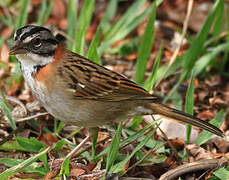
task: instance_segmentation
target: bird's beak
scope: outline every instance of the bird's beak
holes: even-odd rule
[[[12,55],[21,54],[25,54],[26,53],[26,49],[24,49],[22,45],[18,44],[14,44],[10,49],[9,54]]]

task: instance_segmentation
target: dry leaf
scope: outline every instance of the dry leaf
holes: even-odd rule
[[[13,32],[13,28],[11,27],[5,27],[2,31],[0,35],[1,37],[5,39],[9,39]]]
[[[53,14],[51,15],[59,20],[65,17],[66,12],[66,8],[64,2],[61,0],[54,0],[54,1],[51,14]]]
[[[212,159],[213,157],[211,153],[210,152],[195,144],[188,144],[190,145],[186,145],[186,148],[191,155],[192,155],[197,162],[197,160],[206,159]]]
[[[33,5],[38,5],[42,3],[42,0],[32,0],[31,3]]]
[[[53,178],[58,174],[59,170],[53,170],[55,171],[51,171],[47,173],[44,177],[44,180],[49,180]]]
[[[208,120],[214,118],[214,115],[211,111],[207,110],[205,111],[203,111],[197,115],[197,117],[203,120]]]
[[[7,45],[5,44],[3,44],[1,48],[0,57],[0,61],[6,63],[10,62],[9,61],[9,50]]]
[[[133,53],[126,56],[125,55],[125,59],[131,61],[136,60],[137,54],[136,52]]]
[[[47,134],[43,134],[39,137],[39,141],[40,141],[49,146],[51,146],[57,142],[58,140],[58,138],[52,134],[50,133],[45,133]]]
[[[85,170],[78,167],[73,167],[75,168],[72,168],[70,172],[70,176],[77,176],[75,177],[85,174],[86,171]]]

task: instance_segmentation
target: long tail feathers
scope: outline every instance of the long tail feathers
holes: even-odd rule
[[[171,118],[178,121],[192,125],[208,131],[213,133],[219,136],[224,137],[224,133],[218,128],[213,125],[212,125],[207,122],[193,116],[181,111],[168,107],[162,104],[151,103],[149,106],[150,106],[150,109],[152,109],[155,115],[156,114],[157,114],[165,116],[169,118]]]

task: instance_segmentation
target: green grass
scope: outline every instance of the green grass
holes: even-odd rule
[[[170,91],[168,95],[164,100],[165,103],[171,96],[172,96],[179,86],[187,77],[187,76],[191,71],[194,66],[196,61],[198,60],[198,56],[203,52],[205,41],[206,41],[209,34],[210,30],[214,23],[217,17],[217,14],[221,14],[219,12],[222,8],[223,5],[222,0],[217,0],[209,13],[201,29],[197,34],[193,40],[189,48],[182,57],[183,61],[183,65],[181,64],[179,64],[183,66],[183,69],[178,81],[171,91]]]
[[[9,106],[9,104],[5,98],[5,97],[2,91],[0,89],[0,97],[1,95],[0,100],[0,107],[3,112],[7,117],[10,124],[13,130],[14,128],[14,131],[17,127],[15,121],[13,119]]]
[[[50,0],[48,3],[47,0],[42,0],[42,3],[41,8],[37,22],[37,25],[41,25],[45,24],[45,23],[47,20],[51,12],[51,9],[53,5],[54,0]]]
[[[193,115],[194,101],[194,77],[192,73],[191,77],[187,92],[186,96],[185,105],[185,109],[186,113]],[[192,126],[190,125],[186,125],[186,143],[189,143],[191,134]]]
[[[5,158],[0,160],[1,162],[2,163],[9,167],[11,167],[0,174],[0,179],[5,180],[5,179],[9,179],[9,177],[19,172],[25,170],[26,172],[25,168],[29,169],[26,171],[29,172],[37,172],[34,166],[29,166],[32,165],[37,160],[41,157],[47,153],[50,148],[46,148],[46,149],[34,156],[33,156],[26,160],[15,160],[5,159]],[[11,163],[11,164],[8,163],[12,162]],[[43,175],[45,175],[44,172]]]
[[[219,39],[214,40],[222,32],[223,24],[223,18],[224,0],[217,0],[208,15],[201,29],[194,38],[187,35],[190,45],[185,53],[177,58],[168,71],[164,73],[167,68],[167,64],[162,65],[163,49],[161,45],[149,77],[145,76],[147,62],[150,56],[155,37],[154,26],[156,15],[156,8],[163,0],[154,1],[144,12],[137,13],[143,7],[146,0],[135,1],[121,17],[115,22],[111,22],[117,14],[119,0],[110,0],[107,8],[94,36],[87,49],[87,44],[85,36],[91,23],[95,6],[95,0],[84,0],[82,8],[78,13],[78,0],[69,0],[67,11],[67,20],[68,24],[67,35],[67,48],[87,57],[98,64],[102,64],[101,58],[104,53],[115,53],[124,56],[137,51],[136,74],[136,82],[149,91],[155,90],[155,86],[163,74],[165,74],[162,81],[181,70],[178,81],[170,92],[165,98],[164,102],[173,99],[177,95],[182,103],[181,96],[176,92],[179,85],[188,79],[190,80],[185,102],[186,113],[193,114],[194,100],[194,90],[193,79],[207,72],[209,68],[216,68],[221,74],[225,74],[224,70],[228,58],[229,46],[229,35],[226,36],[226,42],[219,44]],[[147,154],[141,148],[152,149],[159,154],[156,159],[148,155],[145,159],[153,163],[165,161],[166,156],[163,154],[170,153],[163,143],[152,138],[156,130],[152,130],[154,123],[150,124],[140,129],[138,127],[142,120],[139,116],[131,127],[122,127],[121,123],[110,145],[100,153],[96,155],[96,148],[93,146],[92,152],[87,150],[83,156],[94,162],[101,162],[101,167],[105,169],[109,172],[117,173],[120,175],[124,174],[123,167],[132,159],[140,160]],[[15,174],[19,172],[32,173],[36,173],[40,176],[44,176],[49,170],[47,151],[49,150],[46,145],[42,143],[35,138],[25,138],[15,135],[14,139],[1,146],[0,149],[5,151],[16,150],[24,152],[33,152],[38,154],[26,160],[2,158],[0,162],[10,168],[0,174],[0,179],[7,179]],[[20,0],[14,5],[20,8],[20,13],[18,17],[7,18],[0,14],[0,19],[5,25],[16,29],[25,25],[28,21],[28,14],[29,0]],[[54,0],[43,0],[40,8],[38,17],[36,21],[38,25],[44,25],[50,15]],[[128,42],[118,47],[113,48],[112,45],[116,42],[124,39],[133,32],[138,25],[144,21],[147,16],[148,18],[147,24],[144,33],[141,37],[128,37]],[[8,117],[12,130],[17,128],[11,114],[11,109],[5,100],[0,100],[0,106],[4,113]],[[73,148],[75,146],[67,140],[61,139],[51,149],[55,152],[66,149],[66,146]],[[55,120],[53,129],[44,128],[43,131],[49,133],[53,132],[57,137],[62,132],[64,123],[59,123]],[[213,134],[203,131],[195,143],[201,145],[205,143]],[[127,155],[119,153],[119,149],[124,147],[128,143],[136,143],[132,152]],[[218,127],[222,122],[225,116],[225,111],[221,110],[211,122]],[[59,176],[64,175],[68,176],[70,172],[68,158],[63,164]],[[228,177],[228,169],[222,168],[214,173],[215,176],[221,179],[221,174],[226,174]],[[216,66],[216,59],[220,54],[224,52],[223,63]],[[35,129],[39,128],[40,124],[33,120],[27,123]],[[186,142],[189,142],[191,131],[191,127],[187,126]],[[14,69],[17,74],[12,81],[21,76],[18,72],[19,66],[17,65]],[[122,130],[127,134],[127,138],[123,140],[121,135]],[[227,32],[229,32],[229,16],[227,12]],[[15,62],[15,58],[11,57],[11,62]],[[44,162],[42,167],[38,161]],[[1,6],[8,6],[0,3]],[[67,138],[72,137],[71,133]],[[2,44],[5,40],[1,39]]]
[[[75,33],[76,29],[77,15],[78,0],[69,0],[67,11],[67,17],[68,25],[67,34],[70,39],[70,40],[67,41],[67,45],[68,49],[73,50],[74,38]]]
[[[23,3],[21,7],[22,7],[21,10],[21,11],[16,23],[16,29],[17,29],[25,25],[27,21],[28,13],[27,14],[28,10],[28,9],[30,1],[28,0],[23,0]]]
[[[77,26],[74,37],[75,43],[73,47],[73,51],[78,53],[82,55],[85,55],[84,49],[85,47],[85,36],[88,28],[90,24],[94,9],[95,0],[85,0],[79,16]]]
[[[154,28],[154,24],[156,17],[156,0],[153,4],[149,18],[146,26],[145,31],[141,40],[141,43],[138,52],[136,67],[136,83],[141,84],[143,83],[145,75],[146,68],[146,64],[148,60],[151,53],[152,46],[155,38]]]

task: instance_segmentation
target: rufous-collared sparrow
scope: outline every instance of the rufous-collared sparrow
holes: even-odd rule
[[[114,121],[118,122],[138,115],[158,114],[189,124],[196,126],[222,137],[224,135],[222,131],[216,127],[191,115],[185,113],[160,104],[158,97],[152,95],[135,83],[129,80],[125,77],[115,72],[96,64],[84,57],[65,49],[63,45],[56,39],[51,31],[44,27],[32,25],[27,25],[17,30],[14,36],[14,43],[9,54],[15,54],[21,65],[21,69],[25,80],[35,96],[50,114],[62,121],[89,128],[99,127]],[[83,143],[90,139],[88,138]]]

